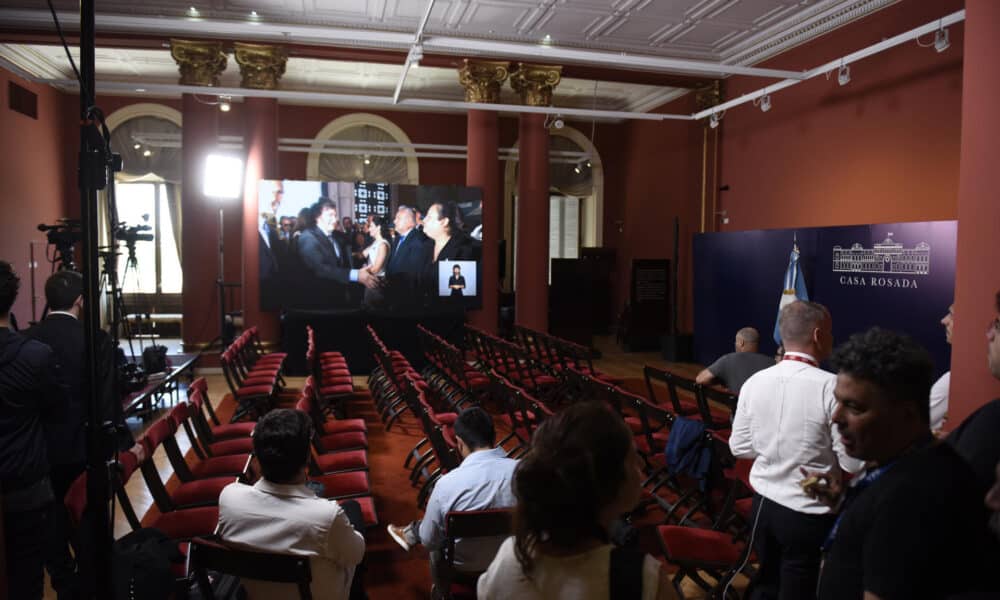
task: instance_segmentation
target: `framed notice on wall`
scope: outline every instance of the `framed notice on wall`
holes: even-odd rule
[[[667,332],[670,312],[669,279],[670,261],[663,259],[634,259],[632,263],[630,294],[631,318],[625,341],[630,351],[659,349],[660,345],[660,338]]]

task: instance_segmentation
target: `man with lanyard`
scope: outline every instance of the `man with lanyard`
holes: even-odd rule
[[[814,597],[819,570],[820,547],[835,518],[829,506],[805,494],[799,484],[802,467],[830,474],[831,479],[839,479],[841,470],[856,472],[863,464],[848,458],[833,429],[835,375],[819,368],[819,362],[828,357],[832,348],[832,320],[827,309],[818,303],[798,301],[785,306],[779,314],[779,331],[786,350],[782,361],[751,376],[742,386],[729,444],[734,456],[754,460],[749,480],[755,491],[751,540],[760,559],[760,567],[745,596],[752,600],[770,599],[799,600]]]
[[[847,598],[870,600],[946,598],[960,592],[982,591],[980,578],[988,572],[989,563],[996,560],[996,549],[986,529],[987,514],[981,489],[971,469],[949,445],[936,442],[930,432],[928,398],[932,377],[932,362],[926,351],[909,337],[876,328],[854,336],[834,353],[833,362],[838,371],[835,393],[837,405],[833,418],[847,453],[854,458],[867,461],[867,470],[853,481],[844,494],[838,479],[806,470],[803,488],[810,496],[833,506],[839,504],[842,511],[823,544],[824,560],[819,583],[819,600]]]

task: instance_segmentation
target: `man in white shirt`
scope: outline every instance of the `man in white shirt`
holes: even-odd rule
[[[513,507],[516,503],[511,484],[517,461],[506,457],[506,452],[501,448],[495,448],[495,429],[490,415],[480,408],[474,407],[461,411],[454,426],[459,451],[463,458],[461,465],[438,480],[429,499],[423,520],[413,522],[406,526],[388,525],[389,535],[406,550],[419,543],[430,550],[432,578],[438,582],[437,565],[445,537],[445,518],[448,512],[492,509]],[[505,538],[501,536],[495,539],[460,540],[456,542],[455,568],[460,571],[481,572],[486,570]]]
[[[950,383],[950,371],[943,374],[933,385],[930,392],[930,419],[931,431],[936,434],[941,431],[947,419],[948,404]],[[951,345],[954,320],[954,303],[949,308],[947,313],[939,322],[944,326],[947,343]]]
[[[225,488],[219,498],[219,522],[216,532],[226,543],[252,550],[309,557],[312,573],[312,597],[342,600],[352,597],[352,583],[356,566],[363,560],[365,540],[352,523],[361,524],[360,509],[355,501],[337,502],[320,498],[306,484],[312,425],[308,415],[300,411],[280,409],[270,412],[260,419],[254,431],[252,446],[264,477],[252,486],[234,482]],[[243,580],[243,584],[252,598],[285,598],[294,596],[294,589],[287,584]],[[354,596],[364,596],[359,584],[354,591]]]
[[[749,480],[755,491],[753,512],[754,528],[752,538],[761,563],[757,575],[748,589],[746,597],[752,600],[767,599],[798,600],[815,597],[820,561],[820,548],[834,520],[830,507],[804,494],[800,482],[800,468],[827,473],[832,478],[839,478],[842,471],[857,472],[863,464],[848,457],[833,425],[835,375],[819,368],[819,363],[830,355],[833,346],[831,316],[824,306],[812,302],[796,301],[782,309],[779,316],[779,331],[785,350],[782,362],[751,376],[742,387],[729,443],[734,457],[754,460]]]

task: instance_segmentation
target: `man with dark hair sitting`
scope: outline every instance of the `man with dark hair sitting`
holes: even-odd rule
[[[225,488],[219,498],[219,522],[216,532],[225,542],[251,550],[310,557],[313,598],[344,599],[364,596],[357,586],[352,590],[355,567],[362,561],[366,541],[351,522],[361,525],[360,509],[356,501],[337,502],[320,498],[306,485],[312,425],[308,415],[297,410],[279,409],[270,412],[259,420],[253,434],[253,450],[263,477],[252,486],[234,482]],[[286,584],[243,580],[250,597],[273,598],[288,597],[290,587]]]
[[[843,494],[835,477],[826,482],[823,474],[806,472],[805,492],[830,504],[841,503],[841,514],[823,544],[825,555],[819,588],[819,600],[848,598],[874,600],[950,597],[954,593],[976,589],[996,555],[985,526],[987,519],[982,492],[971,469],[948,444],[938,443],[930,432],[928,398],[932,377],[932,362],[926,351],[909,337],[875,328],[854,336],[833,355],[833,363],[838,371],[835,393],[837,404],[833,419],[849,456],[867,462],[867,467]]]
[[[18,292],[20,280],[8,262],[0,260],[0,489],[3,495],[2,510],[7,582],[6,597],[30,600],[43,598],[43,566],[46,544],[49,539],[51,514],[54,499],[49,477],[50,466],[47,454],[44,428],[63,419],[66,411],[65,388],[60,384],[58,358],[48,346],[13,332],[9,327],[10,311]]]
[[[511,508],[517,503],[511,487],[516,460],[507,458],[503,448],[495,448],[495,429],[490,415],[478,407],[472,407],[460,412],[454,426],[459,451],[463,459],[461,465],[438,480],[430,496],[423,520],[413,522],[406,526],[388,525],[389,535],[406,550],[419,544],[430,550],[432,576],[437,583],[437,565],[445,535],[445,518],[448,512]],[[460,540],[456,542],[455,570],[475,572],[486,570],[503,541],[501,537],[494,540],[490,539]]]

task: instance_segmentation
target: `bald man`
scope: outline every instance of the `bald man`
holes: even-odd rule
[[[774,366],[775,362],[772,357],[759,353],[759,333],[754,327],[744,327],[737,332],[735,340],[735,352],[724,355],[707,368],[702,370],[696,377],[696,382],[703,385],[715,383],[720,383],[738,394],[744,382],[757,372],[769,367]]]

